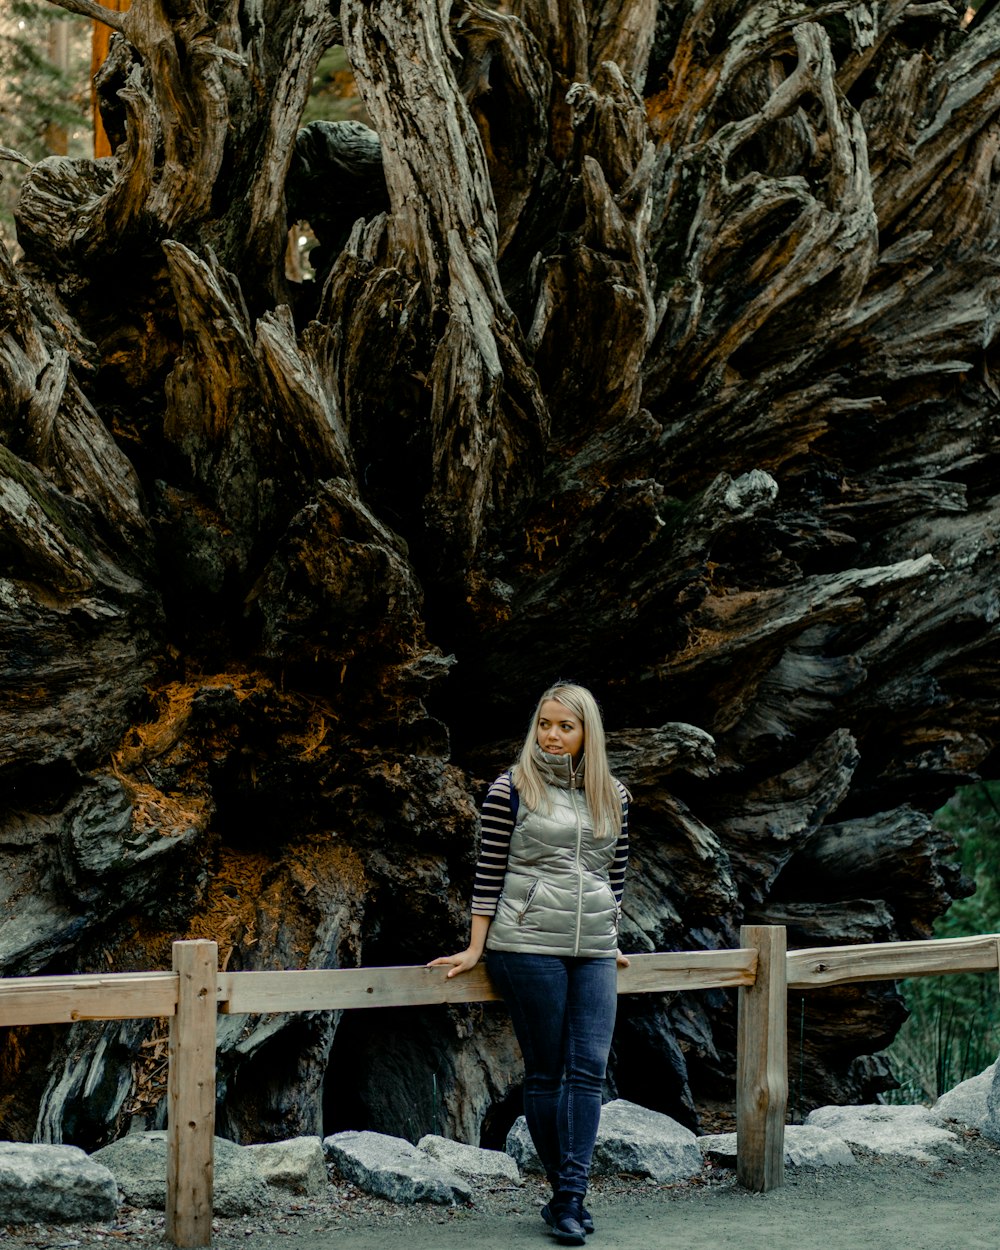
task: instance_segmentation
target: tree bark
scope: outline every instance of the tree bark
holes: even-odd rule
[[[793,944],[921,937],[967,887],[928,816],[963,779],[996,771],[998,728],[996,355],[1000,16],[962,26],[956,5],[628,0],[443,4],[425,0],[143,3],[117,13],[85,0],[64,3],[116,30],[97,84],[113,154],[96,161],[51,157],[31,169],[17,208],[22,262],[0,255],[0,779],[0,972],[167,967],[174,937],[214,938],[225,967],[263,968],[421,962],[465,941],[479,798],[513,755],[532,701],[557,676],[584,681],[604,703],[613,767],[634,792],[633,857],[622,922],[625,950],[735,945],[740,924],[787,923]],[[366,1126],[415,1136],[434,1129],[497,1145],[513,1112],[519,1072],[503,1012],[493,1007],[401,1015],[220,1021],[220,1127],[237,1139]],[[157,1124],[162,1040],[145,1025],[82,1023],[29,1051],[16,1030],[3,1041],[3,1132],[96,1146],[140,1119]],[[721,992],[623,1002],[610,1080],[617,1091],[696,1124],[700,1106],[733,1095],[734,1004]],[[808,995],[803,1097],[871,1099],[892,1080],[878,1053],[904,1017],[892,990],[868,986]],[[299,123],[316,63],[334,42],[345,46],[370,123]],[[285,276],[288,226],[308,221],[320,242],[315,283]]]

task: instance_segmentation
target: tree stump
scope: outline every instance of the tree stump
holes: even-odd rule
[[[274,6],[188,1],[104,13],[115,34],[98,81],[112,156],[93,161],[51,157],[31,169],[17,209],[22,260],[0,253],[0,778],[0,972],[166,968],[175,937],[216,940],[223,968],[323,967],[421,962],[464,941],[479,797],[512,755],[534,699],[559,676],[587,683],[604,703],[614,767],[636,796],[622,946],[635,951],[735,946],[740,925],[787,924],[797,945],[922,937],[966,886],[928,815],[965,778],[995,771],[998,735],[997,430],[999,15],[961,26],[961,4],[594,0],[572,5],[366,0]],[[519,1069],[502,1011],[475,1008],[219,1021],[219,1130],[241,1141],[355,1126],[495,1141],[513,1114]],[[101,1145],[134,1118],[162,1119],[162,1039],[132,1024],[79,1025],[26,1048],[16,1029],[4,1039],[3,1135]],[[734,1096],[735,1003],[720,991],[624,1002],[610,1079],[618,1092],[695,1124],[701,1100]],[[809,1099],[870,1099],[892,1081],[877,1052],[905,1016],[891,984],[812,994],[803,1040]],[[299,124],[317,61],[342,43],[370,122]],[[288,228],[308,221],[321,244],[315,279],[285,277]]]

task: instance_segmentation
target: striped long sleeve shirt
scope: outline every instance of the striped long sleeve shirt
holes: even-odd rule
[[[509,772],[504,772],[492,784],[485,799],[481,816],[481,842],[473,889],[472,914],[491,917],[495,915],[507,868],[511,838],[515,821],[512,803],[512,785]],[[621,905],[629,853],[628,810],[627,793],[619,783],[622,800],[622,823],[617,842],[615,856],[609,871],[609,881],[617,903]]]

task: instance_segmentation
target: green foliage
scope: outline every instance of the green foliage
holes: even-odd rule
[[[1000,1054],[1000,992],[996,974],[964,974],[908,979],[899,985],[912,1014],[886,1053],[901,1087],[889,1097],[895,1103],[931,1102],[959,1082],[985,1069]],[[982,782],[962,788],[936,816],[936,824],[955,838],[960,851],[963,870],[976,882],[973,896],[955,902],[934,928],[936,937],[956,937],[1000,932],[1000,782]]]
[[[351,119],[366,121],[366,114],[357,93],[352,73],[342,46],[336,45],[325,52],[317,67],[310,93],[301,120],[303,126],[314,120],[342,121]]]
[[[64,147],[69,156],[89,155],[92,151],[90,112],[90,22],[39,0],[11,0],[0,15],[0,80],[5,86],[0,98],[0,146],[12,149],[31,161],[38,161]],[[27,167],[9,160],[0,164],[0,235],[9,247],[14,241],[13,207]]]
[[[52,126],[60,126],[75,132],[86,127],[89,117],[89,48],[90,26],[87,21],[39,0],[13,0],[0,23],[0,68],[6,88],[0,102],[0,117],[4,146],[12,147],[31,159],[41,159],[50,152],[46,134]],[[53,34],[57,31],[65,36],[65,64],[59,65],[53,59]],[[70,138],[78,145],[85,142],[85,137],[75,133]]]

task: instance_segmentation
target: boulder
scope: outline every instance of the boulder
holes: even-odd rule
[[[703,1170],[703,1160],[695,1134],[669,1117],[619,1098],[604,1105],[593,1156],[592,1171],[593,1175],[608,1175],[624,1173],[648,1176],[661,1183],[669,1183],[689,1178]],[[506,1150],[524,1171],[542,1171],[523,1116],[516,1121],[507,1137]]]
[[[488,1184],[509,1184],[520,1185],[522,1181],[517,1164],[508,1153],[494,1150],[487,1150],[429,1133],[417,1142],[418,1149],[426,1153],[437,1162],[475,1183]]]
[[[163,1210],[166,1204],[167,1132],[154,1130],[130,1134],[95,1152],[91,1157],[103,1164],[112,1172],[125,1199],[130,1205]],[[260,1212],[272,1204],[270,1193],[248,1149],[217,1136],[214,1140],[214,1213],[223,1216],[236,1216]]]
[[[703,1159],[694,1133],[668,1116],[619,1098],[603,1106],[593,1160],[593,1172],[598,1175],[627,1173],[650,1177],[659,1183],[670,1183],[690,1178],[703,1170]]]
[[[995,1080],[998,1066],[996,1062],[977,1075],[961,1082],[939,1098],[932,1107],[932,1111],[942,1119],[956,1122],[979,1130],[992,1140],[1000,1140],[1000,1107],[995,1107],[992,1115],[989,1104],[991,1091]]]
[[[522,1115],[515,1120],[505,1140],[505,1152],[511,1157],[522,1172],[541,1173],[543,1169],[528,1130],[525,1117]]]
[[[119,1204],[118,1187],[110,1170],[75,1146],[0,1142],[0,1219],[7,1224],[79,1222],[102,1221],[114,1218]]]
[[[467,1184],[456,1173],[404,1139],[368,1131],[344,1131],[325,1138],[323,1144],[327,1158],[334,1162],[343,1176],[368,1192],[402,1203],[425,1201],[446,1204],[470,1201],[471,1192]]]
[[[283,1190],[297,1195],[318,1196],[324,1193],[328,1185],[328,1179],[322,1141],[318,1136],[305,1136],[283,1141],[251,1145],[244,1147],[265,1183],[273,1188]]]
[[[860,1146],[879,1154],[904,1156],[924,1161],[933,1161],[932,1151],[958,1155],[962,1149],[955,1134],[944,1128],[935,1113],[923,1106],[894,1106],[870,1104],[859,1106],[825,1106],[812,1111],[805,1120],[808,1126],[826,1129],[851,1144]]]
[[[981,1133],[990,1140],[1000,1143],[1000,1059],[993,1067],[990,1091],[987,1098],[987,1112],[985,1121],[981,1127]]]
[[[856,1160],[848,1145],[843,1139],[824,1129],[805,1125],[790,1125],[785,1128],[784,1148],[786,1165],[797,1168],[810,1169],[832,1166],[852,1166],[856,1164]],[[703,1156],[726,1166],[735,1168],[737,1159],[737,1133],[703,1135],[696,1140]]]

